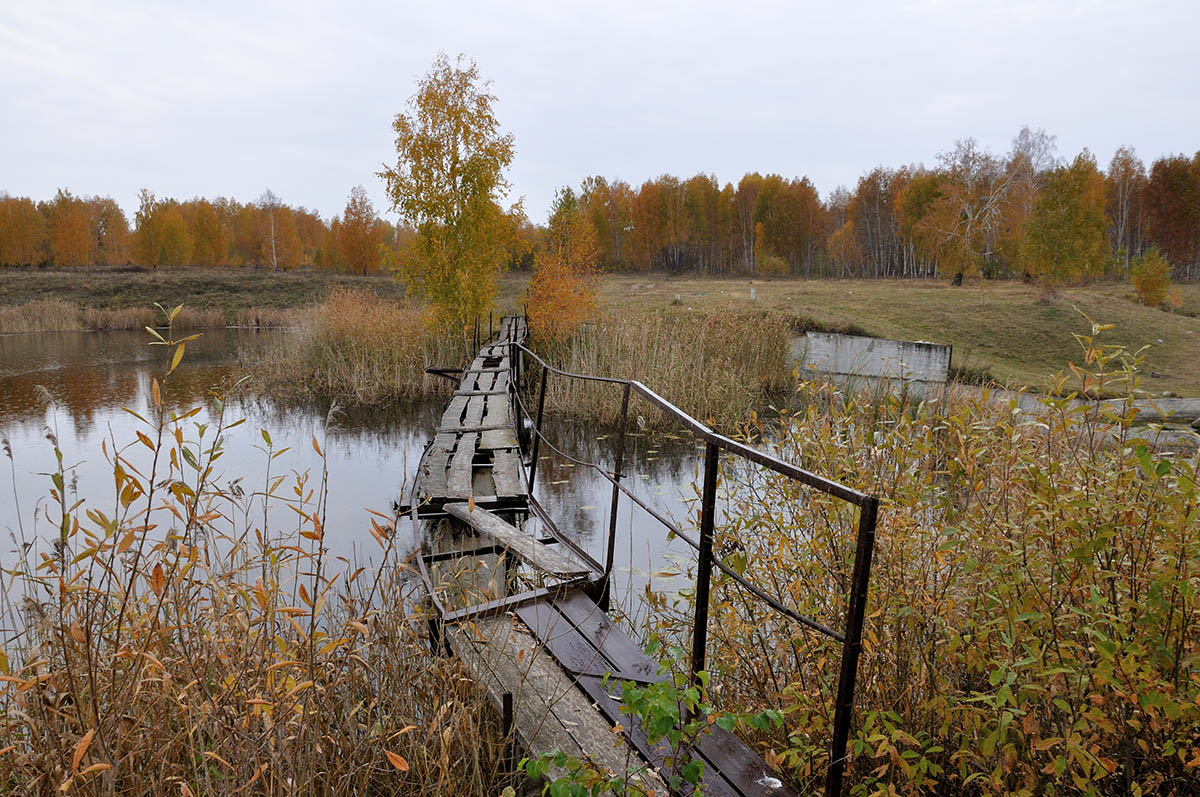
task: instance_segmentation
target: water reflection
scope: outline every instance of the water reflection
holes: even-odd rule
[[[44,516],[34,521],[34,509],[47,501],[55,457],[45,429],[54,430],[69,468],[69,492],[95,507],[110,510],[114,505],[112,465],[102,456],[101,443],[129,447],[144,424],[123,408],[151,417],[151,380],[166,370],[166,349],[148,345],[146,333],[114,332],[2,336],[0,340],[0,432],[12,443],[15,496],[0,479],[0,532],[4,537],[0,559],[11,562],[22,527],[27,538],[53,536],[53,526]],[[314,437],[323,442],[329,474],[326,540],[332,555],[363,564],[379,554],[379,547],[368,531],[372,510],[387,513],[413,475],[424,447],[431,437],[443,410],[442,401],[342,411],[326,433],[328,403],[284,404],[254,392],[253,381],[225,404],[226,422],[245,417],[244,425],[228,431],[225,452],[214,478],[221,487],[234,483],[250,497],[265,486],[268,472],[294,480],[308,474],[310,487],[318,485],[323,463],[311,445]],[[186,436],[195,438],[198,424],[216,424],[218,413],[211,391],[232,384],[245,374],[250,354],[275,334],[217,329],[188,344],[183,364],[172,375],[163,393],[164,404],[178,413],[199,405],[202,411],[183,425]],[[612,486],[590,468],[578,467],[543,447],[536,492],[561,527],[603,563]],[[645,501],[679,522],[687,521],[696,473],[696,447],[689,437],[628,435],[624,483]],[[618,515],[615,596],[640,592],[654,572],[670,571],[670,557],[690,555],[690,549],[680,541],[669,542],[662,526],[624,499]],[[612,467],[617,434],[581,424],[553,423],[546,426],[550,440],[579,459]],[[294,514],[279,506],[267,519],[279,532],[296,526]],[[142,467],[149,467],[148,450],[133,444],[125,453]],[[268,429],[274,452],[289,449],[271,462],[260,430]],[[659,577],[654,586],[669,585],[670,578]],[[260,505],[251,510],[251,517],[262,517]]]

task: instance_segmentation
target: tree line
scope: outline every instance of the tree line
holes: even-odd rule
[[[581,212],[590,220],[600,243],[600,268],[610,271],[660,270],[709,274],[784,274],[809,277],[1022,277],[1059,283],[1097,276],[1124,277],[1150,249],[1157,248],[1172,266],[1176,279],[1200,279],[1200,156],[1161,156],[1148,169],[1131,148],[1119,148],[1104,172],[1086,150],[1067,163],[1056,156],[1053,136],[1025,128],[1014,138],[1011,152],[999,157],[967,138],[939,156],[937,166],[877,167],[864,174],[852,190],[840,187],[823,199],[807,177],[787,179],[777,174],[748,173],[734,185],[703,174],[684,180],[668,174],[634,188],[624,181],[593,177],[584,180],[578,193]]]
[[[1200,279],[1200,154],[1161,156],[1147,168],[1131,148],[1119,148],[1104,171],[1086,150],[1068,162],[1057,156],[1053,135],[1023,127],[1006,154],[996,155],[967,138],[939,156],[935,166],[877,167],[864,174],[852,190],[841,186],[823,198],[808,178],[748,173],[734,185],[703,174],[686,179],[664,174],[637,187],[595,175],[582,181],[573,204],[596,238],[599,270],[839,277],[1019,277],[1054,284],[1092,277],[1128,277],[1147,253],[1170,264],[1174,279]],[[49,202],[0,195],[0,265],[268,266],[274,268],[301,266],[366,273],[405,268],[406,262],[433,258],[418,233],[429,221],[404,203],[412,192],[391,185],[392,200],[405,222],[395,225],[379,218],[361,186],[352,190],[343,213],[326,222],[315,212],[285,205],[270,191],[246,205],[230,199],[160,199],[143,189],[132,225],[112,198],[74,196],[63,189]],[[506,212],[485,202],[487,224],[510,230],[488,241],[506,241],[497,256],[512,267],[530,267],[547,240],[547,226],[531,224],[517,206]],[[455,235],[460,244],[472,236]]]
[[[278,269],[305,266],[367,274],[390,270],[412,237],[412,229],[379,218],[363,187],[352,188],[343,213],[325,222],[314,210],[286,205],[270,189],[253,202],[243,204],[230,198],[178,200],[158,197],[143,188],[132,224],[113,198],[76,196],[62,188],[51,201],[35,202],[31,198],[0,195],[0,266],[77,266],[86,265],[162,267],[203,266],[258,266]]]

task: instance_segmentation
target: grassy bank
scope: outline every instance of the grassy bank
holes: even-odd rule
[[[1045,388],[1047,375],[1060,371],[1077,353],[1072,334],[1087,333],[1088,324],[1075,307],[1097,322],[1116,324],[1115,339],[1134,349],[1147,345],[1144,390],[1200,396],[1200,284],[1179,285],[1184,302],[1178,314],[1138,305],[1129,284],[1106,284],[1064,289],[1054,301],[1044,302],[1037,288],[1016,282],[985,283],[956,288],[945,282],[885,280],[832,281],[666,278],[661,275],[607,276],[602,281],[602,297],[605,307],[635,314],[674,305],[701,310],[761,310],[781,313],[794,319],[797,327],[858,331],[872,336],[946,343],[954,346],[953,365],[987,369],[1000,383]]]

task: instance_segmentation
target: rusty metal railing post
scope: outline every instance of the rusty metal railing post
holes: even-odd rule
[[[512,393],[512,408],[514,420],[514,425],[517,435],[517,443],[520,444],[521,431],[523,426],[522,422],[521,403],[519,399],[520,384],[519,355],[518,344],[514,341],[509,341],[509,389]]]
[[[836,797],[841,793],[857,672],[868,591],[868,586],[878,510],[878,498],[867,497],[861,505],[850,594],[838,687],[830,752],[830,760],[825,789],[826,797]]]
[[[611,577],[614,566],[615,554],[615,540],[618,515],[620,490],[619,486],[622,476],[623,463],[631,385],[626,383],[623,389],[617,447],[614,464],[613,479],[613,487],[611,493],[609,521],[604,577],[604,584],[599,605],[606,612],[609,607],[611,594]]]
[[[532,495],[534,488],[535,479],[538,465],[543,416],[548,377],[550,373],[548,369],[543,368],[538,400],[536,419],[535,420],[531,454],[532,458],[529,470],[528,481],[528,491]]]
[[[716,489],[719,449],[713,441],[706,442],[701,503],[700,528],[696,590],[696,609],[694,623],[691,665],[691,680],[694,685],[699,684],[698,673],[705,668],[706,651],[715,518]]]

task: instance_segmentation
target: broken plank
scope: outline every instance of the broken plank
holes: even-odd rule
[[[473,459],[475,454],[477,435],[473,433],[462,434],[459,439],[457,448],[450,462],[447,478],[445,495],[452,498],[466,498],[472,495],[473,487]]]
[[[500,496],[515,496],[524,494],[520,476],[520,462],[515,451],[508,449],[493,450],[493,469],[492,473],[496,494]]]
[[[536,539],[513,526],[491,512],[476,506],[473,511],[467,503],[450,503],[443,507],[444,511],[469,525],[485,537],[494,539],[531,566],[548,574],[564,578],[568,578],[586,574],[590,572],[586,566],[573,560],[561,553],[539,543]]]
[[[516,448],[518,445],[513,429],[506,427],[502,428],[487,429],[481,432],[479,448],[487,450]]]

